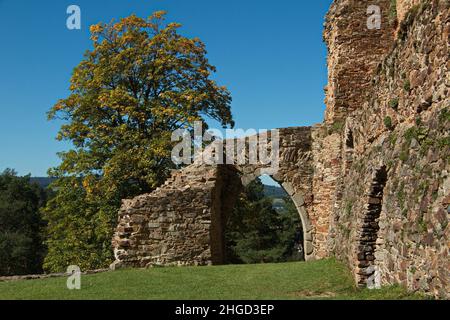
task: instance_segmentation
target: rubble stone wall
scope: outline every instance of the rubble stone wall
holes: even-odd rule
[[[326,102],[325,124],[339,126],[351,112],[361,107],[366,92],[371,86],[371,76],[381,57],[387,53],[393,41],[392,25],[389,16],[389,11],[391,0],[374,0],[370,1],[352,0],[334,1],[326,17],[324,35],[324,39],[328,48],[328,83],[325,89],[326,93],[325,104]],[[367,23],[369,16],[367,12],[369,5],[377,5],[381,10],[381,28],[368,30]]]
[[[271,175],[286,190],[296,205],[303,224],[307,260],[334,256],[348,265],[358,285],[375,288],[383,285],[400,284],[414,291],[419,290],[440,298],[449,298],[449,263],[450,167],[450,77],[449,70],[450,4],[448,0],[334,0],[326,19],[324,37],[329,50],[328,59],[329,80],[326,89],[326,110],[324,122],[312,127],[288,128],[280,129],[279,171]],[[264,173],[265,166],[245,165],[208,166],[195,164],[174,173],[165,185],[151,193],[124,202],[119,214],[119,222],[113,241],[116,260],[113,266],[190,265],[219,264],[225,262],[223,237],[225,225],[241,187]],[[369,5],[378,5],[381,9],[381,29],[371,29],[367,27]]]
[[[198,162],[174,173],[166,183],[152,193],[139,196],[133,199],[125,200],[119,212],[119,221],[113,240],[113,247],[116,260],[113,264],[112,268],[127,267],[145,267],[159,265],[198,265],[221,264],[226,261],[224,234],[226,225],[242,186],[263,175],[272,164],[222,165],[208,165]],[[279,129],[279,168],[271,176],[280,183],[293,200],[297,208],[303,225],[305,254],[308,261],[316,257],[314,248],[321,252],[325,251],[326,241],[316,241],[315,236],[318,220],[314,217],[310,217],[308,212],[312,209],[312,179],[311,128],[307,127]],[[204,152],[209,156],[213,154],[213,150],[206,149]],[[261,139],[264,143],[267,139]]]

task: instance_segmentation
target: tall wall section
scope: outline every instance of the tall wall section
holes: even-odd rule
[[[326,110],[324,123],[315,126],[313,133],[313,143],[312,148],[315,168],[313,182],[314,207],[311,214],[316,219],[320,221],[321,228],[316,231],[316,236],[319,241],[327,241],[327,248],[316,248],[316,257],[325,257],[330,255],[334,247],[337,217],[331,214],[335,210],[341,206],[341,200],[343,187],[343,180],[348,162],[344,153],[342,133],[346,119],[355,110],[360,109],[364,102],[366,92],[372,87],[372,76],[376,69],[379,61],[387,54],[393,43],[393,29],[395,25],[389,17],[391,6],[391,0],[366,1],[356,0],[341,0],[333,3],[326,17],[324,36],[328,49],[328,84],[325,90],[326,96],[325,100]],[[368,30],[367,25],[368,16],[367,11],[369,5],[377,5],[381,10],[381,29]]]
[[[326,88],[326,103],[325,124],[341,123],[353,111],[361,107],[366,92],[371,86],[372,74],[378,63],[392,45],[393,39],[392,29],[395,25],[390,17],[391,5],[391,0],[375,0],[371,1],[351,0],[341,0],[333,3],[326,17],[324,39],[328,47],[328,84]],[[371,4],[380,7],[381,19],[381,28],[369,30],[367,25],[368,17],[368,8]]]
[[[326,34],[327,42],[330,47],[330,88],[341,88],[338,92],[350,92],[353,87],[358,92],[348,98],[349,102],[359,104],[347,114],[341,133],[340,177],[336,178],[339,186],[334,194],[335,201],[330,209],[329,250],[336,256],[347,263],[354,273],[356,282],[363,286],[375,287],[397,283],[415,291],[420,290],[442,298],[449,298],[450,261],[449,257],[450,171],[450,89],[449,59],[450,5],[448,0],[398,1],[396,7],[382,6],[391,13],[385,19],[392,19],[392,14],[397,13],[397,23],[383,25],[394,37],[389,48],[385,55],[367,56],[371,67],[369,83],[362,81],[360,88],[356,79],[344,83],[338,77],[347,60],[360,54],[354,51],[344,51],[339,41],[335,40],[333,34],[340,34],[334,28],[340,25],[334,16],[345,11],[353,1],[335,1],[330,13]],[[327,95],[327,121],[342,114],[341,96],[332,92]],[[357,1],[367,6],[370,1]],[[329,154],[336,154],[332,148]]]

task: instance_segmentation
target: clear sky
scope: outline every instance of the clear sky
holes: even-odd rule
[[[34,176],[45,176],[48,168],[59,163],[56,153],[68,149],[71,145],[54,140],[60,123],[47,121],[46,113],[57,100],[67,96],[72,69],[79,63],[85,50],[90,49],[89,26],[100,21],[108,22],[113,18],[125,17],[133,13],[146,18],[155,10],[168,10],[168,21],[184,24],[180,32],[189,37],[197,36],[205,42],[210,62],[217,67],[218,71],[215,77],[219,84],[227,86],[233,95],[232,109],[237,128],[269,129],[283,127],[311,125],[322,121],[324,109],[324,94],[323,89],[326,84],[326,48],[322,40],[323,20],[332,0],[307,1],[303,0],[89,0],[44,0],[40,1],[0,0],[0,171],[8,167],[16,169],[21,175],[30,173]],[[70,30],[66,29],[67,7],[73,3],[81,8],[82,30]]]

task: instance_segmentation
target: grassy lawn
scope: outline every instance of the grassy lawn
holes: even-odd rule
[[[315,262],[254,265],[239,265],[204,267],[176,268],[156,268],[145,270],[124,270],[84,276],[81,277],[81,290],[67,290],[66,285],[66,278],[54,278],[38,280],[26,280],[10,282],[0,282],[0,299],[163,299],[209,300],[214,299],[370,299],[419,299],[424,297],[409,294],[399,287],[392,287],[379,290],[355,290],[351,276],[345,267],[333,260],[324,260]]]

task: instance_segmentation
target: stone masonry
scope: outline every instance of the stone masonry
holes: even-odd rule
[[[450,76],[449,72],[450,2],[446,0],[335,0],[326,18],[324,38],[329,50],[328,59],[329,80],[325,91],[326,112],[324,122],[315,126],[280,129],[279,171],[271,176],[281,184],[296,204],[303,225],[306,256],[307,260],[334,256],[348,265],[358,285],[376,288],[384,285],[399,284],[413,291],[421,291],[439,298],[449,298],[450,261],[449,257],[450,173]],[[264,173],[264,165],[208,165],[194,164],[174,173],[167,183],[152,193],[123,201],[113,244],[116,260],[112,267],[145,267],[157,265],[197,265],[220,264],[226,262],[223,234],[227,219],[242,186]],[[368,5],[378,5],[381,9],[381,29],[368,30],[367,25]]]
[[[341,134],[341,189],[335,193],[340,197],[332,209],[329,243],[330,254],[338,257],[350,267],[358,284],[373,287],[392,284],[400,284],[413,291],[419,290],[443,298],[449,298],[450,261],[448,254],[449,249],[450,179],[450,148],[449,41],[450,22],[449,1],[397,1],[397,21],[391,24],[395,35],[386,54],[381,56],[372,75],[371,85],[363,96],[360,105],[345,120]]]
[[[174,172],[171,178],[162,186],[150,194],[140,196],[130,200],[124,200],[119,215],[119,223],[113,241],[115,257],[114,268],[123,266],[144,267],[159,265],[198,265],[221,264],[225,262],[224,227],[242,187],[264,173],[265,165],[209,165],[195,163],[181,170]],[[280,168],[273,176],[284,188],[293,200],[300,214],[304,232],[304,246],[307,261],[313,257],[314,247],[323,252],[327,242],[313,241],[313,228],[318,222],[314,219],[310,219],[308,212],[312,207],[312,183],[311,128],[307,127],[279,129],[280,143]]]

